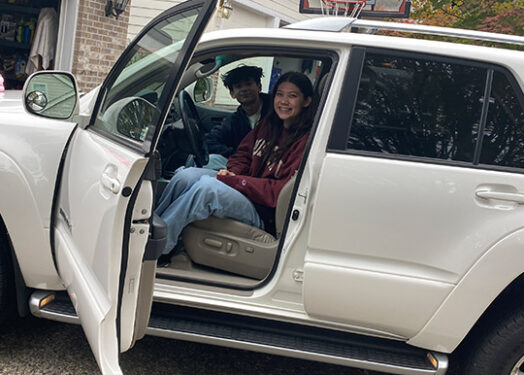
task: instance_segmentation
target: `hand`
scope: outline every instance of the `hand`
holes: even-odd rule
[[[216,174],[219,176],[235,176],[236,174],[232,172],[227,170],[228,169],[222,169]]]

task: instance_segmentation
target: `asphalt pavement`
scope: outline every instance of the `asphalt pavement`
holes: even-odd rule
[[[120,361],[123,372],[127,375],[143,374],[152,375],[162,374],[177,375],[213,375],[246,374],[324,375],[328,374],[353,375],[386,375],[374,372],[370,372],[315,362],[193,343],[147,336],[129,351],[121,355]],[[0,374],[19,375],[33,374],[62,375],[101,374],[80,326],[59,323],[32,317],[24,318],[10,318],[0,329]]]

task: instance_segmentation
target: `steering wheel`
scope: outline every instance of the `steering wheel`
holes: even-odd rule
[[[208,163],[209,159],[209,155],[206,142],[204,136],[204,134],[201,130],[200,119],[194,103],[190,95],[183,89],[179,94],[178,98],[179,102],[180,113],[184,129],[188,139],[191,148],[195,158],[195,162],[199,168]]]

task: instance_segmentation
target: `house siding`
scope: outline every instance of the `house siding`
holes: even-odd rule
[[[130,0],[129,20],[129,24],[127,37],[128,41],[132,40],[148,22],[165,10],[178,4],[183,2],[183,0]]]
[[[274,19],[275,15],[286,20],[302,20],[310,17],[299,13],[299,0],[233,0],[233,11],[230,18],[226,20],[221,20],[216,17],[209,24],[207,30],[209,31],[224,28],[267,27],[275,27]],[[131,4],[129,16],[128,41],[132,40],[148,22],[163,11],[182,2],[182,0],[131,0]]]
[[[284,16],[298,20],[306,18],[305,16],[299,13],[299,0],[251,0],[254,2],[266,8],[268,8],[276,12],[283,14]]]

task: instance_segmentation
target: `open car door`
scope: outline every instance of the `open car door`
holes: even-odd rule
[[[156,247],[152,232],[160,227],[154,220],[152,183],[155,179],[150,162],[161,127],[180,79],[198,40],[214,10],[217,0],[192,0],[169,9],[153,20],[128,47],[109,74],[101,88],[88,125],[78,127],[71,137],[66,153],[55,208],[55,218],[53,224],[53,241],[57,267],[78,315],[92,350],[104,374],[121,374],[118,360],[119,352],[130,348],[136,336],[142,335],[149,316],[154,278],[154,263],[161,251],[162,241]],[[142,319],[136,324],[136,314],[142,314]],[[146,273],[144,264],[153,264]]]

